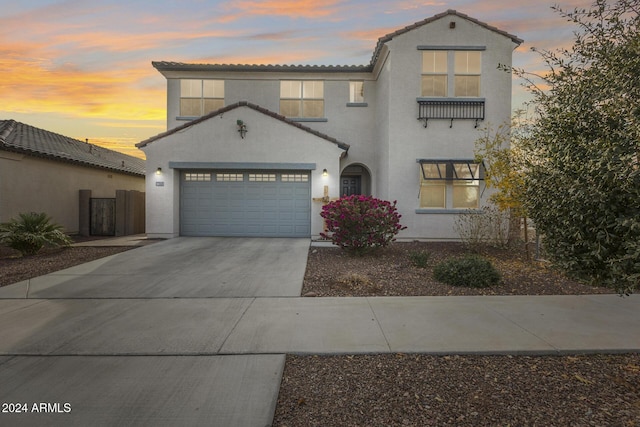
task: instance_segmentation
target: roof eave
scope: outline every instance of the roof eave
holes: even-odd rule
[[[152,66],[161,72],[170,71],[193,71],[226,72],[266,72],[313,73],[346,73],[371,72],[371,65],[341,65],[335,66],[313,65],[282,65],[278,64],[274,65],[270,64],[265,65],[257,64],[194,64],[166,61],[153,61]]]
[[[448,16],[453,15],[469,21],[509,38],[517,45],[521,45],[524,41],[516,36],[464,14],[452,9],[447,10],[447,11],[422,20],[379,38],[371,60],[370,65],[372,66],[377,62],[381,50],[384,45],[395,37],[427,24]]]
[[[350,145],[340,141],[323,133],[310,128],[260,106],[246,101],[240,101],[215,111],[182,125],[135,144],[137,148],[143,148],[155,141],[178,132],[214,117],[221,115],[227,112],[240,107],[247,107],[278,120],[333,143],[344,151],[349,151]]]

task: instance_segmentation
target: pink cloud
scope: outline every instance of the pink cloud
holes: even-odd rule
[[[259,15],[286,16],[292,18],[314,18],[312,19],[335,17],[343,2],[340,0],[327,0],[320,2],[313,0],[266,0],[262,1],[256,0],[240,0],[228,4],[228,9],[238,9],[241,11],[235,16],[250,15]]]
[[[416,10],[427,7],[440,7],[447,8],[447,2],[439,1],[410,0],[403,0],[405,1],[392,2],[393,9],[385,11],[386,14],[389,14],[401,12],[405,12],[409,10]]]

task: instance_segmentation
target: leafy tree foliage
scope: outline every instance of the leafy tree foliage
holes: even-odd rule
[[[489,199],[502,211],[509,211],[517,217],[526,217],[526,211],[524,201],[525,196],[524,189],[524,176],[522,153],[519,145],[510,143],[514,140],[519,142],[523,137],[522,132],[524,128],[520,121],[522,112],[517,112],[510,126],[504,123],[494,130],[492,126],[488,125],[481,130],[481,136],[476,142],[476,159],[483,162],[485,169],[485,182],[488,188],[494,188],[499,191],[492,193]]]
[[[502,124],[495,129],[489,124],[481,130],[481,135],[475,144],[476,160],[482,162],[485,167],[485,181],[487,188],[493,188],[497,190],[489,196],[489,201],[493,203],[500,212],[491,209],[487,212],[492,214],[488,223],[500,224],[494,220],[499,219],[501,213],[507,213],[510,217],[507,238],[504,242],[502,233],[492,234],[491,239],[496,243],[509,244],[519,240],[521,227],[523,222],[525,234],[524,240],[527,257],[529,257],[527,214],[525,201],[525,178],[524,174],[525,154],[521,147],[527,136],[527,126],[523,119],[524,111],[517,111],[510,124]],[[500,231],[504,228],[500,225],[491,229]]]
[[[555,52],[538,51],[550,69],[540,84],[522,70],[514,70],[515,74],[525,77],[539,113],[524,147],[532,159],[527,166],[524,185],[526,194],[525,203],[528,213],[545,237],[545,248],[555,262],[578,278],[614,287],[627,294],[637,287],[640,277],[640,52],[639,14],[640,4],[638,0],[596,0],[590,9],[576,9],[570,12],[555,8],[559,14],[577,25],[573,47]]]

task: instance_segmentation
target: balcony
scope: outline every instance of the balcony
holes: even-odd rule
[[[477,128],[479,120],[484,120],[485,114],[485,101],[483,98],[469,99],[447,98],[417,98],[419,109],[417,119],[424,122],[424,127],[427,128],[429,119],[450,120],[450,129],[454,120],[475,120],[475,127]]]

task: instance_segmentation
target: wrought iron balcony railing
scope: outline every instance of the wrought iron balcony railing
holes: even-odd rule
[[[485,99],[468,99],[446,98],[442,99],[422,98],[417,99],[419,108],[418,119],[424,122],[424,127],[428,127],[428,121],[432,119],[442,119],[451,120],[450,128],[453,126],[453,121],[466,119],[471,120],[475,120],[476,129],[480,120],[484,120],[485,114]]]

